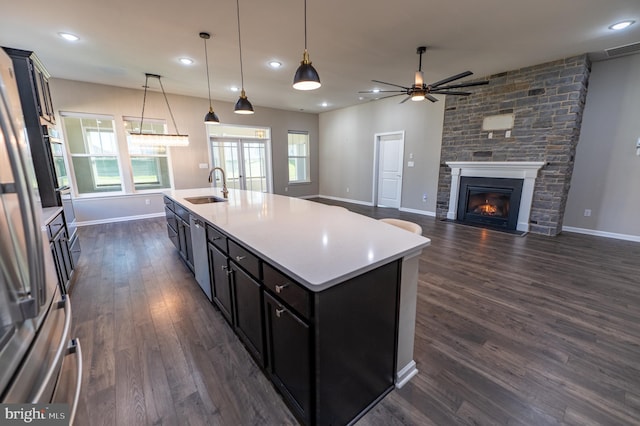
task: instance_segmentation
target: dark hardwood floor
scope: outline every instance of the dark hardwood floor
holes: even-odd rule
[[[401,389],[396,389],[359,421],[357,425],[640,425],[640,244],[568,233],[555,237],[528,235],[523,237],[438,221],[433,218],[383,209],[322,200],[373,217],[395,217],[417,222],[432,242],[420,258],[415,357],[420,373]],[[83,251],[71,295],[75,332],[83,348],[84,370],[82,395],[77,425],[281,425],[298,423],[222,318],[207,300],[166,235],[164,218],[83,227],[79,229]]]

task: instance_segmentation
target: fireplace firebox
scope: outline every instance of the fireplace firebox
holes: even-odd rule
[[[508,230],[516,230],[523,184],[523,179],[477,177],[469,177],[461,176],[460,181],[457,215],[457,220],[463,223],[474,224],[489,227]]]

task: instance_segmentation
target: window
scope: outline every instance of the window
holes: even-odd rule
[[[134,189],[138,191],[171,187],[169,160],[168,157],[168,150],[166,146],[140,146],[133,144],[128,144],[128,150],[130,158]],[[160,134],[167,133],[166,124],[163,120],[144,120],[142,133],[156,133]],[[140,118],[124,117],[125,132],[140,133]]]
[[[288,157],[289,183],[310,182],[309,161],[309,137],[308,132],[294,131],[288,131]]]
[[[113,117],[84,114],[79,116],[63,116],[63,124],[72,162],[72,166],[78,193],[83,194],[122,191],[122,176],[118,159],[118,150]]]

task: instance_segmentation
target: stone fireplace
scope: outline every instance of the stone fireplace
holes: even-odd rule
[[[498,229],[513,230],[528,232],[530,215],[536,178],[539,170],[544,164],[543,162],[446,162],[451,170],[451,181],[449,199],[449,209],[447,213],[447,219],[474,224],[481,224]]]
[[[516,229],[546,235],[555,235],[561,232],[564,212],[573,170],[575,149],[578,142],[590,71],[590,62],[585,54],[490,76],[488,85],[476,88],[471,96],[446,96],[436,210],[436,216],[443,219],[458,218],[458,194],[461,176],[522,179],[523,183]],[[512,120],[505,130],[483,131],[483,120],[501,115],[512,115]],[[517,171],[512,167],[517,163],[523,168]],[[485,168],[494,164],[496,169],[489,171]],[[479,220],[492,219],[486,215]],[[514,207],[509,200],[509,211]],[[497,199],[500,195],[493,195],[491,199]]]

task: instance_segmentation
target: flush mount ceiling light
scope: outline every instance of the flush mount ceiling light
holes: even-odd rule
[[[62,38],[68,41],[78,41],[79,39],[79,37],[71,33],[59,32],[58,35]]]
[[[180,58],[179,61],[181,64],[186,65],[191,65],[195,62],[192,59],[188,58]]]
[[[138,145],[157,146],[161,145],[166,146],[188,146],[189,142],[188,135],[184,135],[180,134],[173,115],[165,92],[162,84],[160,75],[154,74],[146,73],[145,78],[144,93],[140,126],[140,131],[137,133],[129,133],[127,137],[128,142]],[[168,134],[142,133],[144,118],[144,114],[146,102],[148,85],[148,79],[151,78],[157,78],[174,126],[176,130],[176,134]]]
[[[614,24],[608,27],[611,30],[622,30],[630,26],[636,22],[633,20],[626,20]]]
[[[209,112],[205,115],[204,122],[214,124],[219,124],[219,118],[212,108],[211,96],[209,75],[208,58],[206,43],[206,40],[210,39],[210,34],[205,32],[199,33],[200,38],[202,38],[204,42],[205,58],[207,78],[208,92],[208,97],[210,106],[209,107]]]
[[[319,88],[321,84],[319,76],[309,59],[307,47],[307,4],[306,0],[304,2],[304,46],[303,59],[294,76],[293,88],[299,90],[313,90]]]
[[[237,6],[238,33],[239,49],[240,64],[241,78],[241,93],[239,98],[234,107],[234,112],[240,114],[253,114],[254,112],[252,104],[249,101],[246,95],[244,88],[243,70],[242,55],[241,34],[240,29],[240,17],[239,0],[236,0]]]

